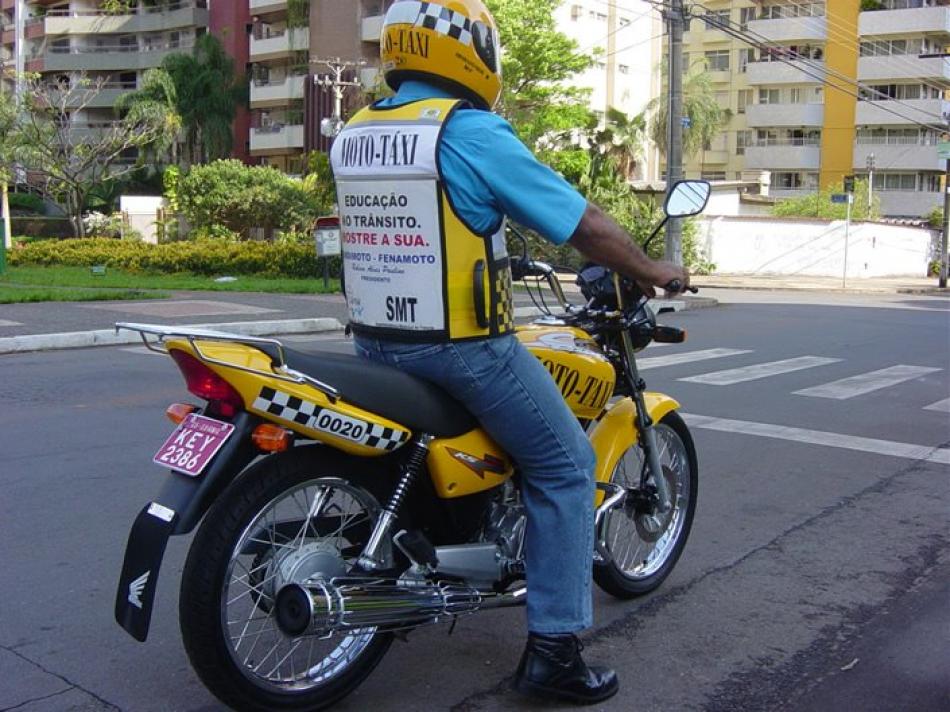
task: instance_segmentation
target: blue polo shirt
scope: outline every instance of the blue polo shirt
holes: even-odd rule
[[[505,214],[518,223],[534,230],[554,244],[563,244],[573,235],[586,209],[587,201],[557,173],[539,161],[517,137],[508,122],[493,112],[472,109],[456,111],[444,128],[440,157],[446,189],[458,213],[477,232],[486,233],[498,225]],[[381,100],[379,106],[390,107],[429,98],[453,98],[451,94],[423,82],[406,80],[394,97]]]

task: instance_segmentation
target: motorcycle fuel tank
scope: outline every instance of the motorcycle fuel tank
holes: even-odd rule
[[[531,325],[518,330],[517,337],[528,350],[539,359],[552,376],[570,408],[578,418],[589,419],[598,417],[613,394],[616,381],[616,373],[613,366],[597,344],[582,330],[564,326]]]

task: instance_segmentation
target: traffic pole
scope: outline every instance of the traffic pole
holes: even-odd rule
[[[0,213],[2,213],[2,219],[0,219],[0,274],[5,273],[6,263],[6,254],[9,225],[9,207],[7,182],[4,180],[0,182]],[[13,236],[8,236],[11,240]]]
[[[666,13],[669,36],[669,133],[667,151],[667,192],[671,191],[675,183],[683,178],[683,55],[684,11],[683,0],[672,0],[670,8]],[[665,259],[679,265],[683,264],[681,239],[682,235],[682,219],[674,218],[669,220],[665,240]]]
[[[848,261],[849,243],[851,219],[852,205],[854,201],[854,196],[851,192],[847,194],[847,207],[845,233],[844,264],[843,273],[842,288],[846,289]]]
[[[938,283],[940,288],[946,288],[948,277],[948,236],[950,236],[950,159],[947,159],[945,166],[944,201],[943,230],[941,244],[940,266],[939,279]]]

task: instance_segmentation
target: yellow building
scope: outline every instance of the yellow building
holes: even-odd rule
[[[918,55],[942,52],[950,42],[950,8],[945,0],[877,0],[877,8],[861,11],[861,0],[825,2],[778,0],[710,0],[696,8],[684,45],[691,71],[708,71],[719,104],[732,112],[728,128],[687,163],[687,175],[732,180],[749,171],[771,171],[773,196],[790,197],[840,182],[845,174],[867,175],[869,166],[874,166],[874,184],[886,215],[919,216],[942,203],[941,183],[942,165],[935,147],[949,110],[945,92],[950,85],[950,62],[943,58],[922,58]],[[716,26],[724,23],[753,41],[734,38]]]

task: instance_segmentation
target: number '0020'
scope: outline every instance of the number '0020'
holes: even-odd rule
[[[188,470],[196,467],[199,461],[199,456],[192,451],[172,445],[159,458],[159,460],[174,467],[176,466]]]

